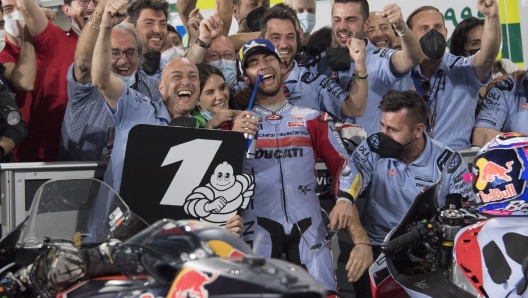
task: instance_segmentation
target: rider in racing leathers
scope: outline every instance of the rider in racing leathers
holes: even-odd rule
[[[320,157],[324,160],[329,170],[336,179],[335,190],[338,202],[331,214],[333,228],[348,228],[353,220],[358,220],[357,211],[353,203],[361,189],[361,177],[343,146],[328,114],[313,109],[295,106],[288,102],[282,91],[282,81],[279,54],[269,40],[257,39],[248,42],[240,51],[240,58],[244,71],[244,79],[249,86],[255,87],[257,75],[263,75],[251,112],[244,112],[235,120],[234,130],[240,131],[245,129],[249,134],[258,130],[258,139],[255,159],[244,160],[244,172],[255,172],[255,188],[253,200],[242,214],[246,228],[242,232],[243,239],[250,244],[255,252],[263,256],[280,258],[284,252],[288,261],[302,265],[330,292],[336,291],[334,268],[329,248],[324,238],[327,233],[319,203],[315,190],[316,185],[315,164]],[[365,270],[372,263],[372,253],[368,245],[359,245],[350,254],[362,255],[366,264],[356,265],[353,269],[359,271]],[[369,243],[365,231],[348,231],[355,243]],[[250,119],[246,115],[258,115],[262,120],[259,125],[256,120]],[[350,213],[350,217],[340,217],[340,213]],[[334,224],[335,216],[339,217],[339,224]]]

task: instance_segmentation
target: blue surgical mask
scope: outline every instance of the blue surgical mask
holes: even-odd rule
[[[235,81],[236,77],[236,62],[231,60],[220,59],[222,60],[213,61],[208,63],[208,64],[217,68],[221,71],[225,79],[226,86],[231,86],[231,84]]]
[[[121,79],[124,83],[126,85],[130,87],[134,85],[136,82],[136,76],[135,78],[136,71],[134,71],[134,73],[130,76],[122,76],[115,73],[114,74],[117,78]]]
[[[310,34],[314,28],[316,22],[316,18],[315,14],[310,14],[312,13],[304,12],[306,13],[301,13],[297,14],[300,24],[304,32],[304,34]]]
[[[200,109],[201,114],[207,122],[208,121],[214,116],[215,115],[205,109],[201,108]]]

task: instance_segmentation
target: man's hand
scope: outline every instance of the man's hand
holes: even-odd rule
[[[380,12],[380,16],[386,19],[393,27],[399,31],[404,31],[406,27],[406,24],[403,18],[402,14],[401,9],[397,4],[393,3],[385,6],[382,12]]]
[[[356,244],[353,248],[346,266],[348,281],[353,282],[357,281],[361,276],[374,262],[372,249],[370,245],[360,244]]]
[[[48,20],[53,21],[57,20],[56,19],[56,15],[55,13],[52,9],[46,8],[41,8],[42,11]]]
[[[332,210],[329,215],[330,217],[330,223],[329,228],[334,230],[339,229],[344,229],[348,227],[352,223],[352,219],[353,215],[352,205],[345,201],[341,201],[336,203],[336,204]]]
[[[477,0],[477,7],[480,12],[486,17],[498,17],[499,13],[498,5],[496,1],[497,0]]]
[[[102,23],[101,25],[105,28],[111,28],[121,22],[126,18],[127,14],[127,0],[109,0],[106,5],[104,10]]]
[[[243,133],[248,133],[254,135],[258,132],[259,128],[258,127],[259,122],[255,119],[247,117],[250,116],[254,116],[254,113],[249,111],[242,111],[237,117],[234,122],[233,129],[231,130]]]
[[[227,220],[225,227],[227,229],[233,233],[240,237],[243,227],[243,220],[241,216],[237,215],[235,215]]]
[[[242,112],[238,110],[232,110],[224,109],[214,115],[207,123],[205,127],[206,128],[213,129],[219,127],[223,122],[228,121],[232,121]]]
[[[223,27],[223,23],[217,15],[218,14],[214,13],[208,17],[204,19],[200,22],[199,33],[199,39],[207,44],[211,44],[214,40],[216,38],[222,33]]]
[[[199,37],[200,25],[201,22],[204,18],[197,7],[191,11],[191,12],[188,17],[188,21],[187,25],[189,30],[189,39]]]
[[[367,71],[366,66],[366,44],[364,40],[355,38],[351,38],[347,40],[347,44],[349,51],[351,59],[355,62],[355,68],[356,72],[361,76],[365,75]]]

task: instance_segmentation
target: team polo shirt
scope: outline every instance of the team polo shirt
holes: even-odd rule
[[[455,150],[470,147],[471,132],[475,124],[475,111],[478,100],[478,93],[481,87],[488,84],[491,79],[491,70],[484,82],[480,82],[473,69],[472,60],[474,56],[466,57],[455,56],[449,53],[445,53],[439,66],[430,80],[431,88],[429,94],[431,94],[435,82],[439,77],[438,92],[436,99],[436,119],[434,126],[433,138],[444,143]],[[411,76],[411,73],[403,80],[401,90],[407,90],[416,88]],[[422,80],[426,80],[423,76],[419,64],[413,71],[417,78]],[[430,110],[430,116],[434,113],[435,107],[435,103],[431,101]],[[439,71],[444,72],[440,78]]]
[[[381,49],[375,48],[368,39],[365,39],[366,45],[366,61],[368,77],[368,97],[365,115],[361,117],[346,118],[346,122],[362,126],[369,135],[380,131],[381,110],[378,107],[383,96],[390,90],[394,89],[394,85],[398,79],[402,78],[406,74],[397,74],[391,62],[391,56],[398,51],[386,48]],[[346,71],[333,72],[328,65],[326,58],[326,51],[307,62],[306,66],[310,72],[323,74],[335,80],[345,92],[349,92],[353,83],[351,80],[355,67],[355,62],[351,60],[350,69]]]
[[[124,162],[126,146],[130,129],[137,124],[147,124],[167,126],[171,120],[170,115],[162,100],[152,100],[139,92],[125,85],[117,105],[117,110],[113,111],[107,104],[108,111],[113,115],[116,125],[116,132],[114,144],[110,161],[104,176],[104,181],[108,184],[112,186],[114,190],[119,193],[120,186]]]
[[[335,81],[322,74],[314,73],[309,72],[306,68],[298,66],[296,61],[293,61],[294,65],[290,74],[284,83],[288,90],[288,100],[295,105],[308,107],[329,113],[335,119],[340,118],[341,105],[348,96],[350,92],[345,92]]]
[[[507,80],[495,86],[488,94],[484,100],[484,104],[477,118],[476,126],[489,128],[504,132],[513,132],[528,133],[528,104],[526,95],[523,87],[523,83],[518,83],[513,80],[513,76],[511,74]],[[525,74],[523,80],[527,79]]]
[[[380,158],[377,153],[379,140],[376,135],[372,135],[360,144],[352,154],[352,158],[356,166],[363,176],[363,189],[365,189],[366,204],[362,216],[362,224],[370,238],[372,245],[381,245],[387,233],[397,225],[406,213],[417,195],[426,187],[436,184],[445,166],[447,175],[444,179],[449,187],[443,188],[438,197],[440,207],[445,206],[445,196],[450,193],[460,193],[473,199],[472,185],[464,181],[463,177],[468,170],[460,154],[442,143],[429,138],[424,134],[426,145],[421,155],[413,163],[405,164],[400,159],[386,158]],[[453,153],[455,155],[449,164],[445,164]]]

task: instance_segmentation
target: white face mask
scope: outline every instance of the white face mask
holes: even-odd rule
[[[179,47],[173,46],[161,54],[161,59],[166,61],[168,62],[175,58],[179,57],[183,57],[185,54],[185,50]]]
[[[135,78],[136,71],[134,71],[134,73],[130,76],[122,76],[115,73],[114,74],[117,78],[121,79],[127,86],[132,87],[136,82],[136,76]]]
[[[316,22],[316,18],[315,14],[310,14],[312,13],[304,12],[306,13],[301,13],[297,14],[300,24],[304,32],[304,34],[310,34],[314,27]]]
[[[74,21],[73,18],[70,18],[70,21],[71,29],[79,36],[82,30],[77,22]]]
[[[21,38],[23,38],[24,33],[25,21],[20,11],[19,12],[18,10],[6,15],[4,15],[5,27],[5,31],[14,37]]]
[[[6,34],[5,30],[0,30],[0,51],[2,51],[5,47],[6,43],[5,40]]]
[[[231,60],[230,60],[220,59],[222,60],[213,61],[208,63],[208,64],[217,68],[221,71],[224,76],[226,85],[228,88],[235,81],[236,77],[236,62]]]

